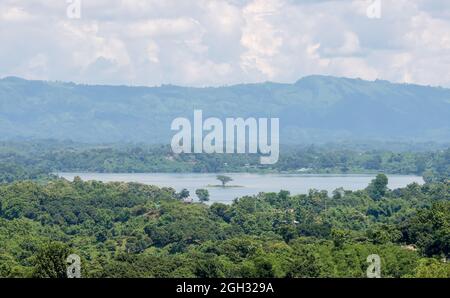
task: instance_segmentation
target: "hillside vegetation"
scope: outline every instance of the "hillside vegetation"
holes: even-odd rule
[[[201,203],[184,204],[173,190],[130,183],[110,183],[56,180],[45,185],[40,185],[33,182],[21,182],[0,186],[0,277],[65,277],[65,258],[72,252],[82,257],[82,276],[87,277],[365,277],[367,266],[366,257],[371,254],[379,254],[382,260],[382,277],[450,277],[450,264],[443,261],[450,254],[450,187],[448,183],[427,184],[423,186],[413,184],[401,189],[387,190],[387,178],[380,174],[365,190],[352,192],[338,189],[331,194],[313,189],[306,195],[293,196],[284,191],[237,199],[231,206],[218,203],[209,206]]]
[[[169,144],[174,132],[170,131],[170,123],[177,117],[192,118],[194,109],[201,109],[205,117],[276,117],[280,118],[281,143],[306,143],[347,140],[387,140],[424,141],[433,140],[442,142],[450,140],[450,89],[401,84],[393,84],[386,81],[369,81],[321,76],[308,76],[293,84],[264,83],[229,86],[213,88],[192,88],[167,85],[158,87],[98,86],[79,85],[71,83],[32,81],[11,77],[0,80],[0,139],[21,137],[66,139],[91,142],[110,142],[133,141],[149,143]]]

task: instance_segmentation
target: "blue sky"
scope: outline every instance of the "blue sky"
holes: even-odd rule
[[[1,0],[0,7],[0,77],[11,75],[34,79],[69,81],[93,84],[161,85],[170,84],[197,86],[212,86],[266,81],[293,82],[306,75],[319,74],[361,78],[370,80],[379,79],[401,82],[450,87],[450,0],[380,0],[381,14],[379,18],[369,17],[367,11],[375,0],[336,1],[290,0],[157,0],[81,0],[81,14],[79,19],[67,17],[67,0]]]

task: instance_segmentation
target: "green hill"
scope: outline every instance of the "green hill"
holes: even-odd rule
[[[265,83],[257,84],[246,84],[212,88],[194,88],[165,85],[157,87],[101,86],[80,85],[72,83],[33,81],[12,77],[0,79],[0,139],[23,138],[49,138],[88,142],[117,142],[124,141],[168,144],[174,132],[170,131],[171,121],[178,116],[192,118],[194,109],[202,109],[205,117],[280,117],[281,143],[302,143],[350,140],[354,141],[375,140],[433,141],[446,142],[450,139],[450,89],[404,84],[395,84],[384,81],[370,81],[322,76],[308,76],[292,84]]]

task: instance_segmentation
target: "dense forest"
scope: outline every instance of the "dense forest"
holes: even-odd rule
[[[380,255],[382,263],[381,272],[383,277],[450,277],[450,265],[447,261],[450,253],[450,149],[437,149],[432,151],[350,150],[343,148],[307,146],[285,150],[278,164],[269,169],[255,166],[255,156],[171,155],[165,146],[93,145],[45,141],[41,142],[3,142],[0,146],[0,277],[66,277],[66,256],[73,253],[81,256],[82,277],[366,277],[367,257],[370,253]],[[392,190],[387,188],[388,178],[380,173],[364,190],[350,191],[341,188],[331,192],[311,189],[308,194],[294,195],[282,190],[277,193],[265,193],[235,199],[231,205],[220,204],[188,203],[183,200],[184,194],[171,189],[133,183],[107,183],[80,180],[68,181],[52,175],[54,171],[181,171],[215,172],[231,170],[236,171],[280,171],[343,172],[402,173],[423,175],[426,182]],[[204,195],[200,189],[196,195]]]
[[[279,162],[274,165],[260,165],[258,155],[242,154],[174,154],[169,146],[158,145],[116,144],[95,145],[69,142],[51,141],[23,141],[21,142],[0,142],[0,183],[20,180],[33,179],[44,180],[52,177],[51,173],[60,172],[141,173],[158,172],[167,172],[171,173],[184,172],[214,173],[223,172],[255,172],[259,173],[270,172],[305,173],[372,173],[407,174],[421,175],[428,181],[442,181],[450,176],[450,148],[438,147],[434,150],[430,151],[419,150],[420,146],[416,150],[396,149],[387,149],[387,145],[378,149],[359,148],[349,149],[339,144],[323,146],[282,146]]]
[[[371,254],[380,254],[382,261],[382,276],[387,277],[450,277],[450,264],[445,262],[450,253],[450,183],[412,184],[402,189],[390,190],[386,188],[387,178],[381,173],[365,190],[352,192],[339,189],[330,194],[313,189],[306,195],[291,195],[285,191],[237,199],[230,205],[215,203],[209,206],[201,203],[186,204],[179,200],[174,190],[130,183],[110,183],[55,180],[44,185],[33,182],[15,182],[0,187],[1,206],[0,211],[0,277],[63,277],[65,273],[64,260],[72,252],[82,257],[82,276],[87,277],[364,277],[367,268],[366,257]]]
[[[171,122],[178,117],[192,118],[194,109],[204,110],[204,117],[216,117],[223,119],[229,117],[280,118],[280,139],[291,144],[334,142],[345,140],[360,141],[376,140],[389,141],[441,141],[450,139],[450,89],[409,84],[397,84],[382,80],[370,81],[355,79],[313,75],[302,78],[293,84],[272,82],[200,88],[166,85],[155,87],[88,85],[62,82],[32,81],[14,77],[0,78],[0,138],[51,138],[62,140],[69,138],[77,142],[143,142],[157,144],[169,144],[172,137]]]

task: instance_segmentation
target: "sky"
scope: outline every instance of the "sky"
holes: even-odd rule
[[[291,83],[305,76],[316,74],[372,80],[381,79],[395,82],[450,87],[450,0],[341,0],[337,1],[313,0],[94,0],[0,0],[0,77],[17,76],[32,79],[98,84],[157,86],[163,84],[190,86],[216,86],[269,81]]]

